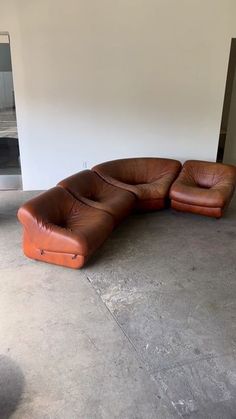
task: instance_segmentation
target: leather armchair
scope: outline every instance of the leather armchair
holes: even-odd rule
[[[202,161],[190,160],[185,162],[182,170],[179,176],[172,186],[170,191],[171,207],[180,211],[190,212],[220,218],[227,207],[233,195],[236,183],[236,167],[219,163],[208,162]]]

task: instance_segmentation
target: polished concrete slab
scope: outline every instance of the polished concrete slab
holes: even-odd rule
[[[217,220],[189,214],[176,213],[170,210],[129,217],[114,233],[83,270],[77,271],[32,261],[23,257],[21,251],[21,228],[15,217],[18,206],[27,199],[37,193],[29,192],[0,192],[0,298],[1,334],[0,377],[5,376],[13,391],[4,392],[4,380],[0,378],[0,411],[5,413],[0,418],[27,419],[65,418],[97,419],[208,418],[236,418],[236,206],[235,199],[224,218]]]
[[[95,263],[86,268],[86,275],[135,347],[147,370],[157,383],[161,383],[162,388],[180,415],[184,417],[215,418],[236,418],[236,412],[236,293],[236,204],[235,199],[225,216],[219,220],[188,214],[178,213],[171,210],[132,217],[114,233],[110,241],[105,244],[101,257],[97,257],[95,270]]]

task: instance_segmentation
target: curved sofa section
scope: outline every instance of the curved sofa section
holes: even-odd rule
[[[90,170],[84,170],[69,177],[59,182],[58,185],[64,188],[76,198],[85,204],[97,209],[102,210],[113,216],[116,224],[117,224],[129,215],[131,214],[135,206],[136,198],[134,194],[126,190],[114,186],[104,181],[94,172]]]
[[[118,224],[135,210],[157,210],[166,207],[171,199],[171,207],[179,211],[192,212],[217,218],[221,217],[228,205],[234,193],[236,182],[236,167],[217,163],[196,161],[186,161],[181,171],[182,164],[176,160],[157,158],[135,158],[115,160],[97,165],[91,170],[82,171],[63,180],[55,187],[26,202],[18,211],[18,218],[23,226],[23,249],[26,256],[33,259],[73,268],[81,268],[95,251],[101,246]]]
[[[113,230],[114,226],[114,221],[111,215],[98,209],[91,207],[76,199],[64,189],[60,187],[54,187],[29,201],[20,208],[18,212],[18,217],[24,228],[23,241],[23,248],[25,255],[31,258],[47,262],[74,268],[81,268],[98,247],[100,247]]]
[[[126,190],[133,193],[136,197],[136,209],[141,210],[156,210],[164,208],[168,205],[168,193],[171,186],[181,170],[181,163],[176,160],[161,158],[154,158],[148,157],[146,158],[131,158],[115,160],[97,165],[91,169],[98,174],[103,180],[112,185]]]

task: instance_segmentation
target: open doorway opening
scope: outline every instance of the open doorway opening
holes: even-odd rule
[[[21,189],[21,173],[20,158],[18,137],[16,117],[14,89],[12,71],[12,67],[10,45],[10,38],[8,33],[0,32],[0,189]]]
[[[225,93],[224,100],[222,116],[220,132],[218,151],[217,156],[217,161],[236,165],[236,38],[233,38],[231,42],[230,54],[229,59]]]

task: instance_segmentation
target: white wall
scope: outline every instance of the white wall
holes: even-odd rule
[[[0,29],[9,31],[11,36],[12,55],[24,189],[40,189],[50,187],[62,178],[81,169],[85,161],[89,167],[98,162],[120,157],[135,156],[167,156],[184,160],[190,158],[214,160],[216,156],[231,37],[236,36],[234,21],[236,10],[236,0],[66,0],[20,0],[10,0],[1,6]]]
[[[8,34],[4,34],[0,33],[0,44],[4,43],[5,44],[9,44],[9,39]]]
[[[224,163],[232,164],[236,165],[236,74],[235,72],[234,82],[233,86],[231,102],[227,133],[225,146],[224,159]]]

